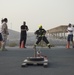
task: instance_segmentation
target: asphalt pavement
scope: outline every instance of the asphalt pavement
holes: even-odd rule
[[[49,67],[45,68],[41,65],[37,66],[35,66],[31,65],[24,68],[21,67],[21,65],[26,57],[32,57],[34,54],[34,49],[32,47],[28,47],[25,49],[21,49],[17,47],[12,48],[14,47],[10,48],[6,48],[9,50],[7,51],[0,51],[0,75],[74,75],[74,50],[73,48],[67,49],[64,47],[55,47],[50,49],[48,48],[37,48],[38,51],[40,49],[42,54],[47,56],[49,61]]]

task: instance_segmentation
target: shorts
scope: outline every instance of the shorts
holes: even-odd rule
[[[73,43],[73,33],[72,35],[68,35],[67,41],[70,41],[68,42],[72,41]]]
[[[4,40],[2,38],[2,34],[0,32],[0,41]]]

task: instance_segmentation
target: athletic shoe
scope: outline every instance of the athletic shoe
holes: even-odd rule
[[[74,49],[74,46],[73,47]]]
[[[50,44],[49,46],[48,44],[49,50],[51,48]]]
[[[8,51],[6,48],[4,49],[0,49],[3,51]]]

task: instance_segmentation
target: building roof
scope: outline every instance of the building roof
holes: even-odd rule
[[[47,30],[47,33],[61,33],[66,32],[68,26],[66,25],[60,25],[60,26]]]

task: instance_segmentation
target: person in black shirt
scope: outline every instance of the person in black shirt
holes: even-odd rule
[[[26,22],[23,22],[23,25],[21,25],[21,29],[20,40],[20,48],[21,46],[22,40],[24,43],[24,48],[27,48],[25,47],[27,36],[27,31],[29,30],[27,24],[26,26]]]
[[[35,49],[37,44],[38,45],[41,40],[42,40],[46,43],[49,48],[50,48],[50,44],[46,37],[45,38],[46,30],[42,28],[42,25],[40,25],[38,30],[35,31],[35,33],[37,36],[37,40],[35,45],[34,46]]]

